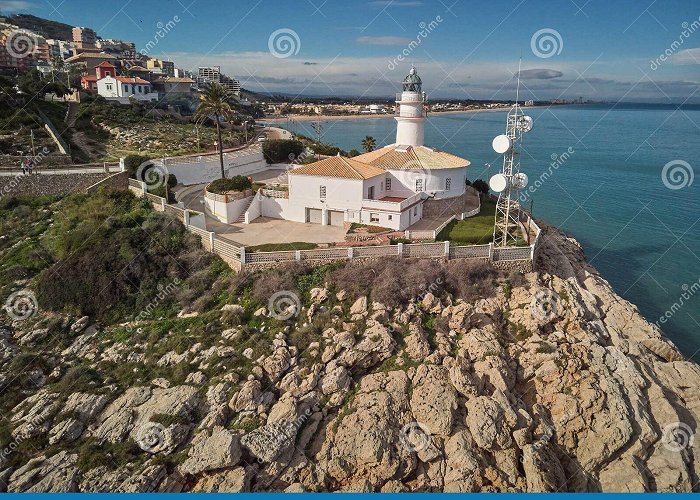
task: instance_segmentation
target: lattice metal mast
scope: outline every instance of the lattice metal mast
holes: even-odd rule
[[[494,232],[494,245],[501,247],[515,245],[518,238],[519,216],[519,204],[512,196],[514,192],[524,187],[523,182],[527,183],[527,178],[520,175],[520,164],[518,147],[522,141],[523,133],[528,131],[532,124],[532,120],[524,115],[519,103],[520,65],[519,63],[516,100],[507,117],[506,135],[510,142],[510,146],[504,155],[501,175],[505,178],[505,189],[500,191],[496,208]]]

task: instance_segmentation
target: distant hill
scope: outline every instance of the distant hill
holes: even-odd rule
[[[7,22],[37,33],[49,39],[72,40],[72,30],[73,26],[63,23],[34,16],[27,14],[18,14],[7,17]]]

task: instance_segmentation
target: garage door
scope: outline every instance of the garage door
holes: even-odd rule
[[[311,223],[322,224],[322,210],[320,209],[306,208],[306,222]]]
[[[330,210],[332,211],[328,211],[329,217],[329,224],[333,226],[343,226],[344,224],[344,212],[342,211],[338,211]]]

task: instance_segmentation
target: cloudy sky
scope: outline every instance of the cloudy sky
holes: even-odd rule
[[[429,97],[496,99],[514,98],[518,59],[522,58],[522,97],[535,99],[576,98],[611,100],[700,103],[700,4],[695,0],[493,0],[489,1],[439,0],[217,0],[181,0],[98,2],[91,0],[36,0],[28,1],[0,1],[3,13],[25,12],[71,24],[93,27],[101,37],[133,40],[139,49],[149,46],[148,55],[170,57],[181,68],[192,69],[204,65],[218,65],[250,90],[304,95],[391,96],[413,63],[418,69]]]

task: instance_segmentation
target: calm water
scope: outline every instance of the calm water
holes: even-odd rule
[[[615,107],[597,105],[530,109],[527,113],[535,119],[535,128],[526,135],[520,168],[529,175],[531,184],[549,167],[553,155],[561,155],[571,147],[574,153],[531,195],[535,215],[573,235],[583,246],[589,260],[611,283],[619,294],[638,306],[648,320],[655,322],[681,300],[684,290],[700,280],[700,176],[692,185],[676,190],[669,189],[662,181],[662,167],[672,160],[686,160],[697,174],[700,169],[700,106],[688,106],[678,110],[671,106],[621,105]],[[491,148],[491,138],[504,132],[506,115],[502,112],[431,115],[426,126],[426,144],[471,159],[469,179],[488,178],[500,168],[502,160]],[[392,117],[375,119],[324,122],[323,140],[345,149],[361,149],[360,142],[367,135],[374,136],[379,146],[394,142],[395,122]],[[700,292],[693,294],[691,288],[685,295],[691,295],[661,328],[686,355],[700,361]],[[313,137],[310,122],[294,125],[297,131]]]

